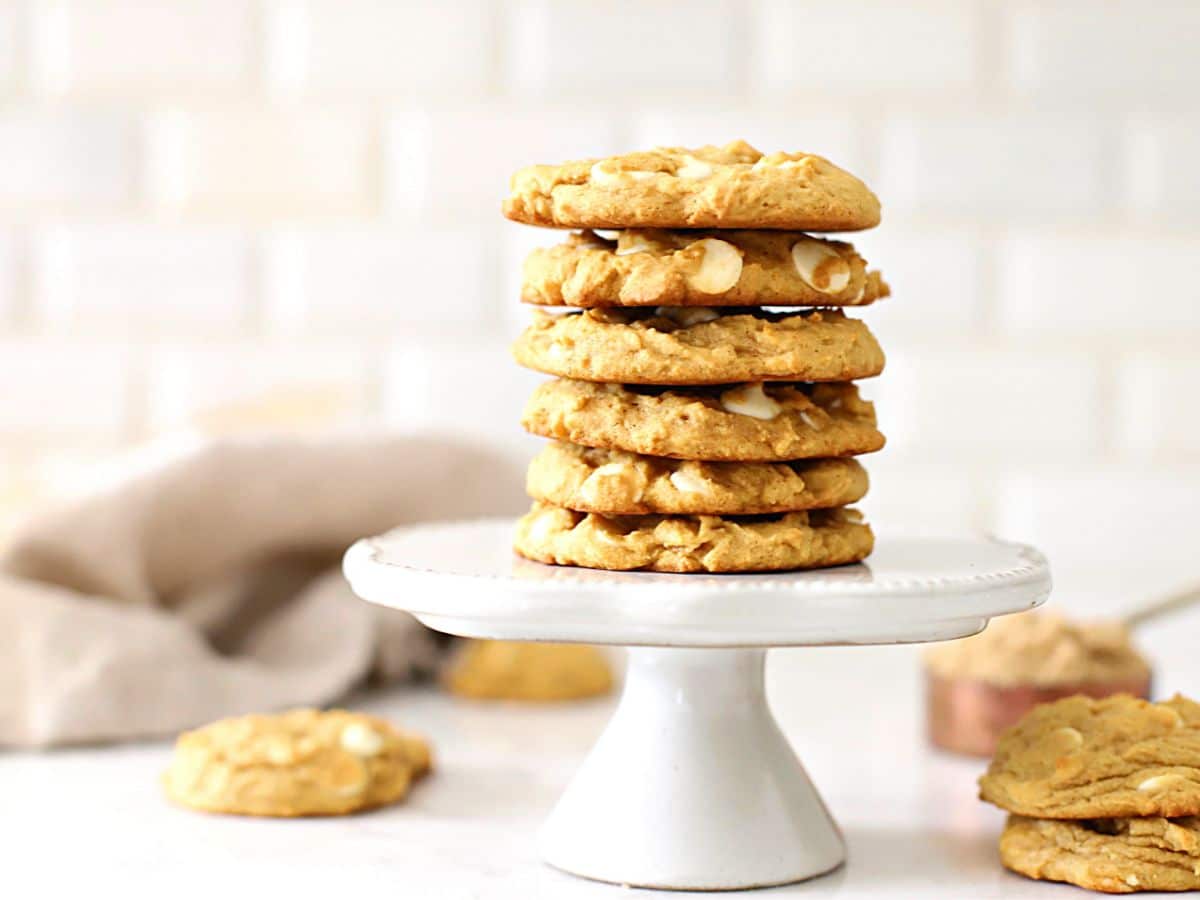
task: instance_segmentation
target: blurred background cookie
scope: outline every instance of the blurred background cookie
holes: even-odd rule
[[[451,692],[464,697],[532,701],[559,701],[598,696],[609,693],[613,685],[612,669],[602,653],[592,646],[483,640],[468,640],[461,643],[442,677],[443,684]]]

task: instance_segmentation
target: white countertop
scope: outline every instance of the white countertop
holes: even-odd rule
[[[460,701],[429,689],[400,689],[352,703],[429,735],[437,752],[437,772],[414,789],[407,803],[370,814],[337,819],[261,820],[202,815],[166,804],[156,781],[171,752],[168,743],[0,756],[0,840],[5,851],[5,885],[37,885],[42,896],[70,888],[85,897],[103,886],[120,886],[125,896],[212,896],[215,891],[246,898],[258,890],[282,897],[509,898],[597,898],[626,896],[629,890],[586,881],[546,868],[535,856],[535,831],[606,721],[612,700],[534,707]],[[1071,897],[1074,889],[1029,881],[1001,869],[994,846],[1004,816],[975,799],[975,781],[983,763],[934,753],[925,746],[916,647],[880,647],[773,651],[768,662],[769,693],[775,712],[848,838],[849,863],[828,877],[751,895],[926,898]],[[1187,691],[1190,662],[1185,654],[1171,654],[1189,669],[1160,669],[1160,686]]]

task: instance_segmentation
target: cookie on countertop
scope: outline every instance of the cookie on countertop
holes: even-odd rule
[[[771,463],[709,462],[663,458],[551,441],[531,463],[527,475],[526,487],[531,498],[578,511],[625,515],[650,514],[691,515],[751,515],[843,506],[856,502],[868,491],[867,471],[854,459],[824,459]]]
[[[276,817],[340,815],[390,804],[404,797],[412,781],[431,770],[430,746],[420,737],[400,731],[379,717],[341,710],[298,709],[276,715],[249,715],[221,720],[179,736],[170,766],[162,778],[168,798],[182,805],[209,812]]]
[[[539,314],[513,345],[513,355],[521,365],[553,375],[590,381],[663,385],[696,385],[773,380],[816,382],[853,380],[880,374],[886,362],[883,351],[865,324],[834,310],[819,310],[784,314],[744,308],[666,307],[655,309],[599,309],[560,315]]]
[[[1065,882],[1092,890],[1113,893],[1200,890],[1200,817],[1169,819],[1160,817],[1080,820],[1033,819],[1013,814],[1009,819],[1000,840],[1000,854],[1003,864],[1011,870],[1035,879]]]
[[[821,239],[802,233],[752,230],[686,232],[661,230],[628,229],[602,235],[589,231],[573,234],[561,245],[533,250],[523,264],[521,300],[534,305],[587,307],[634,306],[864,306],[889,295],[890,290],[877,271],[867,271],[866,262],[849,243]]]
[[[861,180],[820,156],[801,153],[775,153],[765,155],[742,140],[720,147],[664,148],[609,157],[526,167],[513,175],[502,212],[510,219],[532,225],[575,228],[764,229],[843,231],[871,228],[880,222],[880,202]]]
[[[716,461],[786,461],[808,458],[849,456],[879,450],[885,439],[876,427],[873,404],[862,399],[851,383],[801,384],[747,384],[667,389],[599,383],[561,378],[541,384],[528,401],[521,422],[530,433],[586,446],[621,450],[653,456]]]
[[[530,511],[517,522],[514,544],[516,553],[539,562],[609,570],[645,570],[675,573],[728,573],[819,568],[861,561],[869,555],[873,547],[873,534],[855,509],[836,509],[758,517],[680,516],[611,516],[578,512],[535,501]]]
[[[1069,819],[1132,817],[1176,817],[1200,814],[1200,705],[1181,696],[1156,704],[1125,694],[1097,700],[1075,696],[1037,707],[1002,737],[991,765],[980,781],[981,798],[1009,811],[1036,818]]]
[[[594,647],[580,644],[561,644],[488,640],[470,640],[462,643],[442,677],[446,689],[457,695],[481,699],[506,699],[528,701],[559,701],[592,697],[609,693],[613,685],[612,670],[602,653]]]

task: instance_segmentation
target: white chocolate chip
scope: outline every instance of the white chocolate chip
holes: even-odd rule
[[[806,425],[814,430],[820,430],[823,425],[806,410],[801,410],[798,415]]]
[[[1129,886],[1133,887],[1137,887],[1140,883],[1138,878],[1135,874],[1130,874],[1125,877],[1125,883]]]
[[[535,516],[528,530],[528,537],[531,542],[537,544],[545,544],[559,528],[559,510],[547,507]]]
[[[743,265],[741,253],[732,245],[724,241],[713,238],[705,238],[689,246],[700,247],[702,254],[700,265],[697,271],[688,276],[688,282],[693,288],[703,293],[712,294],[722,293],[732,288],[740,279]]]
[[[684,327],[688,327],[720,319],[720,313],[709,307],[655,307],[655,315],[660,317],[667,318]]]
[[[856,524],[861,524],[864,520],[862,514],[858,510],[850,509],[844,509],[843,514],[846,521]]]
[[[594,184],[605,186],[615,185],[621,183],[623,179],[630,179],[638,181],[651,178],[664,173],[635,170],[619,170],[611,160],[603,160],[592,165],[589,175],[590,181]]]
[[[1140,792],[1147,792],[1168,789],[1175,785],[1187,782],[1182,776],[1176,773],[1165,773],[1159,775],[1153,776],[1144,780],[1138,784],[1136,789]]]
[[[713,173],[713,166],[690,155],[684,156],[684,164],[676,170],[676,176],[687,179],[700,179],[710,177]]]
[[[682,493],[697,494],[709,494],[709,483],[705,481],[694,472],[684,469],[680,469],[671,473],[669,479],[672,485]]]
[[[1073,750],[1082,746],[1084,742],[1082,734],[1077,730],[1069,726],[1063,726],[1051,733],[1050,737],[1058,743],[1065,745],[1067,749]]]
[[[618,237],[618,248],[614,251],[616,256],[622,256],[642,252],[653,252],[659,247],[654,242],[646,238],[643,234],[636,232],[625,232]]]
[[[783,411],[783,407],[772,398],[765,394],[762,383],[750,383],[731,388],[720,395],[720,404],[727,412],[744,415],[763,420],[770,420],[775,418]]]
[[[835,251],[827,245],[812,239],[802,239],[793,245],[791,253],[795,269],[804,282],[822,293],[831,294],[839,293],[849,284],[851,277],[851,266]]]
[[[352,722],[343,729],[340,738],[342,748],[359,757],[369,757],[377,755],[384,748],[384,738],[376,731],[361,722]]]
[[[647,480],[643,471],[629,462],[612,462],[600,466],[590,473],[578,489],[581,499],[590,504],[596,504],[602,499],[601,492],[602,488],[607,488],[611,499],[634,504],[642,499]]]
[[[619,230],[614,230],[594,229],[592,233],[606,241],[618,241],[621,233]]]

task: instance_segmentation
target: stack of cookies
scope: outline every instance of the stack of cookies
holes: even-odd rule
[[[533,251],[523,269],[522,299],[543,309],[513,347],[519,364],[557,377],[536,389],[522,417],[526,430],[554,441],[530,465],[526,487],[535,504],[516,529],[515,550],[540,562],[616,570],[727,572],[814,568],[860,561],[873,549],[873,532],[851,505],[867,492],[867,473],[853,457],[883,447],[872,404],[861,398],[854,380],[880,374],[885,357],[866,325],[841,311],[886,297],[889,289],[850,244],[805,234],[863,229],[879,224],[879,201],[861,181],[821,157],[798,153],[762,154],[742,141],[722,147],[672,148],[521,170],[514,176],[504,214],[532,226],[579,229],[558,246]]]
[[[1033,878],[1060,881],[1103,892],[1200,890],[1200,704],[1179,696],[1162,703],[1151,703],[1125,694],[1098,700],[1077,696],[1037,707],[1002,737],[988,771],[980,781],[981,797],[1011,813],[999,844],[1001,859],[1006,867]]]

